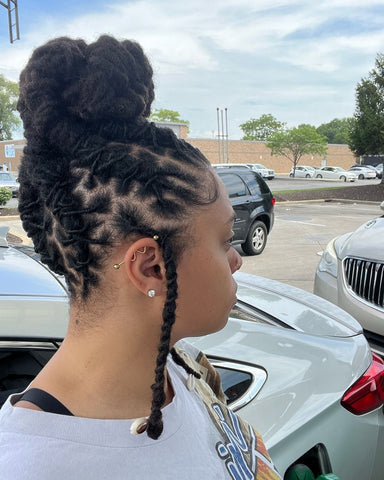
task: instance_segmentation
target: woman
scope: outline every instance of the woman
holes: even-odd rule
[[[204,357],[181,339],[221,330],[236,299],[236,285],[231,275],[241,266],[241,258],[230,245],[234,215],[224,187],[204,155],[166,129],[159,129],[147,121],[154,96],[151,66],[138,43],[103,36],[89,46],[83,41],[60,37],[35,50],[20,78],[20,96],[18,107],[23,120],[27,142],[20,172],[20,213],[23,224],[43,262],[55,272],[64,275],[70,292],[70,316],[68,333],[59,350],[23,394],[12,396],[3,407],[0,418],[0,462],[2,479],[73,478],[89,479],[152,478],[249,478],[278,479],[259,435],[225,408],[217,375]]]

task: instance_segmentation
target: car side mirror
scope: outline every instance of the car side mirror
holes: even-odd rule
[[[383,211],[384,209],[384,201],[380,204],[380,207]]]

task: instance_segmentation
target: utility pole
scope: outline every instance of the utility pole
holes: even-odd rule
[[[217,113],[218,133],[217,137],[218,139],[218,143],[219,163],[229,163],[229,159],[228,128],[228,119],[227,108],[225,108],[225,123],[224,120],[224,113],[222,109],[217,108]]]
[[[8,12],[8,17],[9,33],[10,43],[14,43],[14,41],[20,39],[19,29],[18,8],[18,0],[7,0],[7,2],[0,1],[0,5],[6,8]]]

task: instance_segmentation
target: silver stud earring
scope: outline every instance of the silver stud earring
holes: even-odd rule
[[[152,298],[155,297],[156,292],[154,291],[156,290],[150,289],[147,293],[148,297]]]

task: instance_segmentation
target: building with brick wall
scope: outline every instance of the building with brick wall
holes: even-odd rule
[[[293,163],[283,156],[272,156],[264,142],[236,140],[220,141],[213,139],[201,139],[189,138],[187,135],[187,125],[180,123],[156,122],[158,126],[171,128],[179,138],[183,138],[197,148],[208,158],[211,163],[260,163],[271,169],[274,169],[276,173],[289,173]],[[351,167],[356,161],[355,157],[347,145],[334,145],[330,144],[328,147],[328,152],[325,157],[306,155],[300,159],[299,164],[304,165],[321,166],[319,165],[339,166],[347,169]],[[19,167],[25,140],[20,138],[20,140],[0,141],[0,166],[6,163],[9,170],[14,172],[17,176],[18,167]]]

